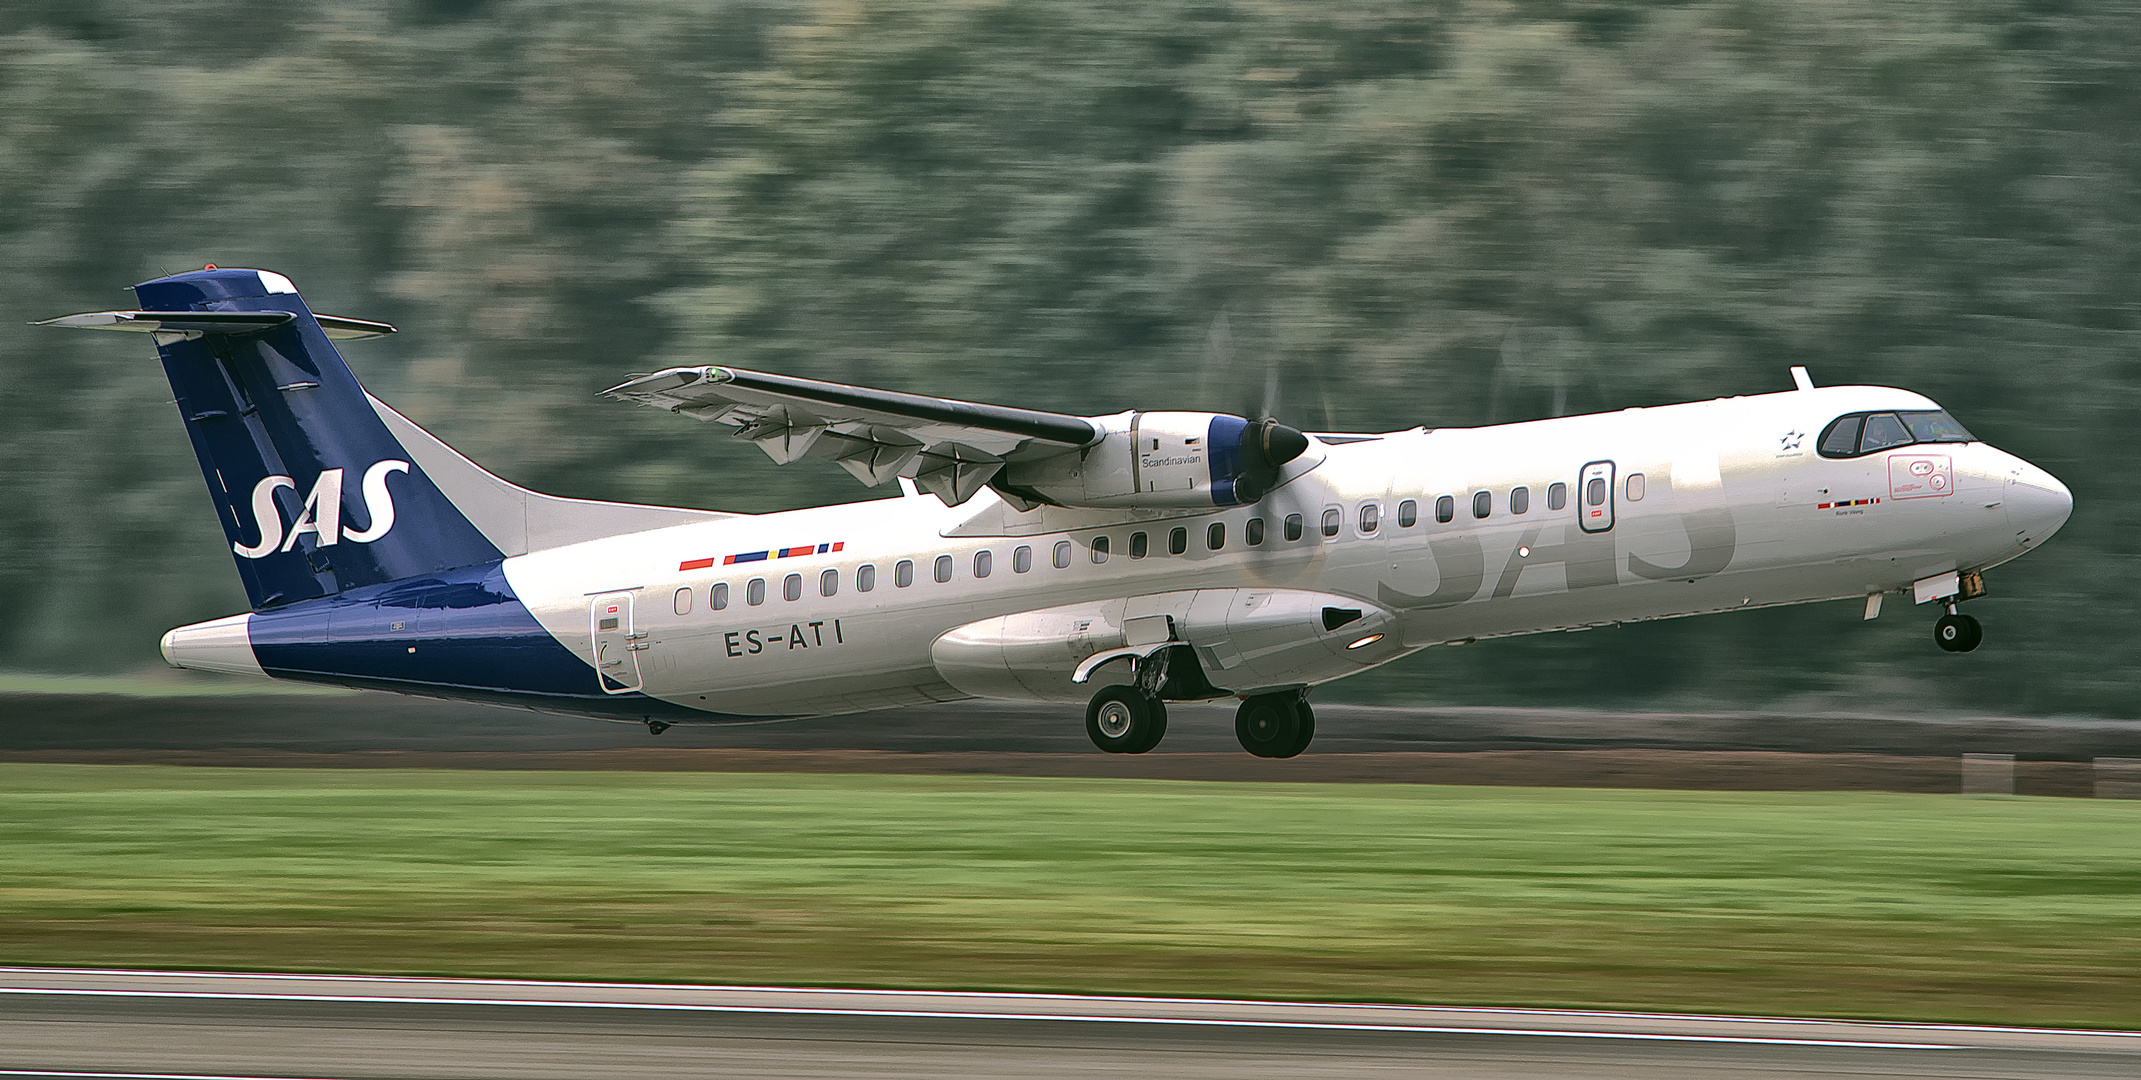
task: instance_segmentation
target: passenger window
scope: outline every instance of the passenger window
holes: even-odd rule
[[[1021,545],[1014,550],[1013,563],[1014,573],[1023,574],[1031,571],[1033,551],[1031,547]]]
[[[1108,536],[1104,535],[1094,536],[1091,542],[1090,559],[1095,564],[1102,564],[1108,560],[1110,551],[1110,541]]]
[[[1512,489],[1510,496],[1510,513],[1517,515],[1527,514],[1529,507],[1529,488],[1520,486]]]
[[[1630,473],[1627,477],[1625,483],[1626,499],[1631,502],[1640,501],[1644,498],[1647,488],[1647,482],[1643,473]]]
[[[1067,568],[1071,563],[1073,550],[1073,546],[1069,540],[1056,542],[1053,551],[1053,565],[1057,568]]]
[[[1342,514],[1337,508],[1330,508],[1323,512],[1321,523],[1321,532],[1324,537],[1336,537],[1340,529]]]
[[[1265,520],[1259,517],[1249,519],[1245,526],[1245,541],[1250,546],[1259,546],[1263,543],[1265,536]]]
[[[1373,534],[1379,526],[1379,519],[1380,513],[1379,504],[1373,503],[1364,503],[1361,507],[1359,513],[1360,531],[1364,534]]]
[[[730,586],[726,583],[718,583],[710,589],[710,608],[714,610],[724,610],[729,606],[730,598]]]
[[[900,560],[895,567],[895,588],[908,588],[914,583],[915,571],[913,560]]]
[[[786,601],[795,601],[800,599],[802,592],[802,580],[800,574],[789,574],[784,580],[783,593]]]
[[[1187,533],[1185,528],[1178,527],[1170,530],[1168,546],[1169,553],[1173,555],[1183,554],[1187,548]]]
[[[828,597],[834,596],[837,592],[839,575],[837,569],[826,569],[820,574],[819,587],[821,596]]]
[[[1134,560],[1146,558],[1149,552],[1149,545],[1148,536],[1145,532],[1139,531],[1131,534],[1128,549],[1128,556]]]
[[[1450,523],[1454,518],[1454,496],[1445,495],[1438,498],[1436,502],[1436,520],[1440,523]]]
[[[1472,512],[1475,518],[1483,519],[1489,516],[1491,512],[1492,500],[1491,492],[1481,491],[1475,494],[1472,501]]]
[[[688,587],[676,589],[673,598],[673,610],[676,615],[681,616],[689,614],[692,608],[693,590]]]
[[[1289,542],[1301,540],[1303,533],[1303,519],[1301,514],[1289,514],[1284,521],[1284,537]]]
[[[1404,500],[1399,504],[1397,519],[1399,528],[1409,528],[1414,526],[1418,519],[1418,506],[1415,500]]]
[[[1558,482],[1550,485],[1547,495],[1547,505],[1549,510],[1563,510],[1567,504],[1567,484]]]
[[[992,573],[993,565],[993,553],[988,550],[980,550],[974,555],[973,564],[973,573],[976,578],[986,578]]]
[[[1224,523],[1213,523],[1207,529],[1207,544],[1208,550],[1217,551],[1222,549],[1225,545],[1226,527]]]
[[[949,555],[942,555],[936,558],[934,565],[934,580],[939,583],[947,583],[952,579],[954,564],[953,558]]]
[[[1591,506],[1596,507],[1604,504],[1607,496],[1607,481],[1602,477],[1594,477],[1586,484],[1586,502]]]
[[[1861,455],[1892,447],[1909,444],[1913,441],[1908,430],[1895,415],[1888,413],[1877,413],[1867,417],[1859,448]]]
[[[876,569],[874,564],[863,564],[857,568],[856,584],[857,590],[861,592],[873,592],[876,580]]]
[[[766,599],[766,584],[764,578],[754,578],[747,584],[747,603],[752,606],[762,605]]]

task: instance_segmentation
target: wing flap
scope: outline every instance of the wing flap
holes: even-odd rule
[[[1098,442],[1105,433],[1087,418],[888,391],[731,368],[672,368],[638,377],[604,391],[603,395],[735,427],[734,435],[754,442],[780,465],[811,455],[832,460],[872,487],[904,475],[951,504],[963,503],[998,475],[1008,461],[1068,453]]]

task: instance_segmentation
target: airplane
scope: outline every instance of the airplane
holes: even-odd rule
[[[680,367],[631,377],[602,394],[719,426],[784,464],[818,458],[900,496],[757,515],[560,498],[521,488],[481,468],[362,388],[333,343],[393,333],[384,323],[314,313],[282,274],[212,266],[135,285],[139,309],[66,316],[39,325],[146,332],[153,338],[252,607],[248,612],[170,630],[161,651],[177,667],[509,705],[648,726],[800,718],[982,697],[1085,705],[1086,732],[1100,751],[1143,754],[1163,739],[1169,702],[1235,699],[1238,742],[1262,758],[1299,755],[1315,735],[1310,689],[1436,645],[1847,598],[1873,619],[1891,594],[1936,606],[1935,642],[1952,653],[1977,648],[1983,628],[1958,605],[1985,593],[1983,573],[2044,543],[2070,516],[2070,491],[2043,469],[1980,441],[1932,400],[1904,389],[1817,385],[1798,367],[1790,391],[1490,426],[1314,435],[1264,417],[1162,410],[1078,416],[929,397],[720,366]]]

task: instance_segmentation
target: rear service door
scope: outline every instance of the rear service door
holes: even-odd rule
[[[644,634],[635,631],[633,613],[633,592],[619,592],[599,596],[592,599],[590,615],[594,659],[603,690],[612,693],[622,693],[638,689],[641,683],[637,654],[647,647]]]
[[[1585,465],[1582,471],[1577,493],[1580,525],[1583,531],[1596,533],[1610,530],[1614,524],[1615,478],[1615,467],[1612,461],[1595,461]]]

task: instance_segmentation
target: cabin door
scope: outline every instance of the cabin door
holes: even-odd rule
[[[602,688],[608,693],[622,693],[639,689],[641,682],[637,654],[646,648],[645,634],[637,632],[634,625],[632,592],[618,592],[599,596],[592,599],[590,612],[593,656]]]
[[[1597,533],[1610,530],[1614,523],[1615,481],[1615,467],[1613,461],[1593,461],[1583,467],[1577,491],[1580,527],[1584,532]]]

